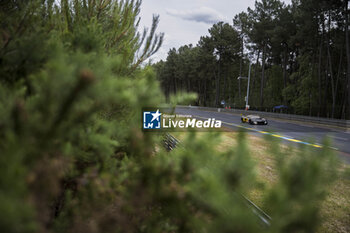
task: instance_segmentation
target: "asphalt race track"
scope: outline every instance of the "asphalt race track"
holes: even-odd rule
[[[326,137],[330,138],[331,142],[331,148],[339,152],[338,154],[343,161],[350,164],[350,132],[334,127],[327,127],[301,122],[289,122],[284,120],[268,119],[267,117],[268,125],[252,125],[245,123],[241,123],[240,115],[225,112],[209,111],[200,110],[196,108],[185,107],[176,107],[176,114],[192,115],[193,117],[201,119],[214,118],[223,122],[223,126],[236,130],[240,128],[245,128],[250,133],[258,136],[262,136],[267,133],[282,140],[282,142],[294,144],[304,144],[315,148],[319,148],[323,146],[323,142]]]

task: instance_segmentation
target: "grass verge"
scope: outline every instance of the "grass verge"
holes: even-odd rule
[[[321,210],[321,216],[324,220],[317,232],[320,233],[337,232],[342,233],[346,233],[350,232],[350,180],[349,176],[345,176],[345,171],[350,169],[350,166],[343,163],[339,166],[342,175],[339,178],[329,189],[329,193],[325,201],[323,202]],[[258,182],[264,185],[255,189],[248,194],[248,197],[259,206],[261,206],[264,198],[265,191],[277,181],[277,172],[275,164],[275,159],[269,152],[268,144],[264,138],[247,134],[247,138],[250,154],[256,165],[256,170]],[[236,133],[234,132],[224,131],[226,132],[222,132],[222,140],[217,149],[220,151],[225,151],[236,145]],[[181,140],[184,136],[184,132],[178,132],[175,136]],[[293,148],[286,145],[282,145],[282,149],[288,150]],[[198,132],[199,136],[209,132]]]

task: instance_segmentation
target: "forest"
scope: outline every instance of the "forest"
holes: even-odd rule
[[[229,96],[237,86],[229,76],[240,68],[232,63],[241,64],[242,76],[247,72],[248,56],[242,56],[242,37],[245,41],[255,38],[248,46],[259,57],[267,57],[264,65],[254,65],[255,80],[252,94],[259,88],[258,81],[261,73],[267,85],[263,89],[264,105],[273,99],[278,103],[281,96],[295,104],[304,101],[312,93],[312,100],[317,103],[318,85],[313,90],[308,82],[320,73],[322,101],[329,103],[329,88],[334,84],[335,103],[334,114],[339,117],[344,109],[346,54],[344,43],[344,10],[336,1],[324,8],[315,8],[325,20],[322,34],[314,34],[316,21],[303,3],[284,8],[284,17],[293,17],[306,22],[290,23],[290,27],[308,25],[292,42],[289,37],[278,47],[270,46],[277,41],[265,29],[276,16],[268,8],[235,17],[236,24],[245,30],[239,30],[227,24],[219,23],[211,29],[212,37],[203,37],[198,47],[184,46],[179,51],[171,50],[167,61],[158,63],[156,69],[170,79],[157,80],[156,71],[147,61],[162,45],[164,34],[156,30],[160,18],[155,15],[149,28],[139,29],[141,0],[32,0],[0,0],[0,232],[13,233],[100,233],[119,232],[123,233],[226,232],[254,233],[259,232],[329,232],[338,229],[349,230],[347,204],[331,203],[334,209],[323,205],[340,173],[336,156],[325,139],[324,148],[316,150],[310,147],[291,148],[281,145],[277,139],[269,138],[261,142],[266,148],[259,151],[275,162],[273,183],[265,185],[258,179],[257,169],[244,132],[229,132],[235,142],[224,150],[217,149],[222,139],[220,131],[199,135],[195,132],[184,133],[180,146],[169,153],[164,147],[164,136],[160,133],[147,133],[142,130],[142,108],[164,106],[171,108],[178,104],[194,104],[197,98],[195,94],[174,94],[180,90],[198,92],[199,104],[208,105],[225,97],[237,102],[237,96]],[[258,205],[272,217],[269,226],[264,225],[243,197],[256,192],[262,201]],[[256,23],[255,37],[245,28],[253,17],[264,17],[263,25]],[[286,79],[284,93],[268,91],[283,86],[283,80],[272,82],[284,70]],[[183,72],[171,77],[170,63],[193,64],[176,69]],[[281,36],[293,31],[283,24],[279,28]],[[285,55],[284,63],[285,69],[280,69],[281,54]],[[331,70],[332,79],[325,79],[325,72]],[[294,91],[299,93],[298,99],[291,101]],[[304,111],[308,111],[308,106],[297,104]],[[342,214],[327,213],[331,208]],[[219,59],[207,52],[216,51]],[[320,116],[330,110],[321,108]],[[317,115],[316,103],[311,110]],[[171,100],[172,105],[166,105],[167,98]],[[348,188],[340,189],[342,196]],[[184,63],[178,59],[189,59]],[[263,1],[270,4],[276,1]]]
[[[196,45],[185,45],[177,49],[171,48],[165,61],[161,61],[154,65],[165,96],[182,91],[190,91],[198,93],[197,106],[223,107],[220,101],[225,100],[225,107],[244,108],[248,80],[237,77],[248,77],[249,67],[251,63],[251,75],[249,95],[249,101],[250,109],[265,111],[274,111],[273,107],[282,105],[286,108],[276,110],[288,113],[331,118],[349,119],[350,113],[350,64],[348,8],[348,0],[292,0],[291,4],[286,4],[278,0],[256,0],[254,9],[249,8],[245,11],[234,16],[231,23],[219,22],[210,27],[208,36],[202,36]]]

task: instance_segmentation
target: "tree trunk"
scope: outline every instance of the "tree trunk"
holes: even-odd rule
[[[336,100],[335,91],[335,87],[333,74],[332,61],[331,52],[330,54],[331,33],[330,35],[331,28],[330,24],[331,20],[330,11],[328,11],[328,34],[327,51],[328,62],[329,68],[329,72],[328,77],[332,78],[331,79],[332,100],[332,107],[331,114],[331,118],[334,118],[335,104]]]
[[[264,43],[262,59],[262,73],[261,78],[260,95],[260,107],[263,108],[264,101],[263,98],[264,80],[265,71],[264,73],[265,66],[266,52],[266,43]]]
[[[328,95],[327,97],[328,91],[328,75],[329,71],[327,69],[325,72],[325,80],[324,93],[324,97],[322,105],[323,107],[323,112],[324,112],[326,117],[327,117],[328,119],[329,115],[327,107],[327,101],[328,97],[327,99]]]
[[[257,72],[259,66],[258,64],[260,56],[260,50],[259,48],[256,61],[254,71],[254,75],[251,81],[251,85],[250,88],[252,91],[252,93],[254,93],[253,91],[254,89],[256,80]],[[252,96],[253,98],[253,94],[250,99],[250,102],[253,103],[252,100],[253,100]]]
[[[207,106],[207,80],[204,80],[204,97],[203,102],[204,106]]]
[[[223,98],[226,102],[226,88],[227,84],[226,86],[227,80],[227,70],[225,67],[224,71],[225,70],[224,74],[224,78],[223,91],[223,95],[222,93],[223,97]]]
[[[287,62],[287,47],[285,47],[284,51],[283,66],[283,76],[284,88],[286,88],[287,82],[286,72]]]
[[[216,89],[216,93],[215,106],[217,107],[221,106],[219,105],[220,99],[220,61],[218,65],[218,70],[217,74],[215,74]]]
[[[232,104],[231,99],[232,92],[231,94],[232,89],[231,84],[231,79],[232,78],[228,77],[228,81],[229,91],[228,96],[229,106],[233,105]]]
[[[319,53],[318,70],[318,90],[319,94],[318,99],[318,117],[322,116],[321,115],[322,101],[322,76],[321,78],[322,74],[322,51],[324,28],[324,21],[322,21],[322,28],[320,44]]]
[[[341,67],[343,66],[341,66],[343,54],[343,46],[341,46],[341,50],[339,60],[339,62],[337,74],[335,86],[335,96],[338,96],[338,93],[339,81],[341,73]],[[340,112],[340,116],[341,118],[341,114]]]
[[[241,48],[241,52],[240,67],[239,76],[242,77],[242,73],[243,59],[243,51],[244,53],[243,49],[244,51],[243,37],[241,36],[242,39],[241,44],[242,45]],[[241,79],[238,79],[239,93],[239,101],[241,101]]]
[[[173,81],[174,85],[173,87],[174,89],[173,88],[174,92],[173,94],[176,94],[177,90],[177,85],[176,78],[173,78]]]
[[[321,90],[321,80],[322,82],[321,73],[322,72],[321,70],[322,64],[321,66],[322,60],[322,40],[321,38],[321,42],[319,50],[319,54],[318,69],[318,93],[319,91],[318,98],[318,117],[322,116],[321,115],[321,105],[322,107],[321,101],[322,97]]]
[[[201,85],[201,83],[199,79],[197,81],[197,86],[198,84],[197,89],[198,87],[197,92],[199,96],[198,95],[199,106],[202,106],[203,100],[203,95]]]
[[[335,89],[334,79],[333,75],[332,64],[331,58],[329,44],[328,47],[328,53],[329,71],[330,75],[327,76],[331,78],[332,100],[332,105],[331,118],[334,118],[335,102],[336,102]]]
[[[309,116],[313,115],[312,114],[312,94],[310,90],[309,92]]]
[[[315,71],[315,67],[317,55],[315,54],[314,53],[312,57],[311,78],[313,79]],[[309,112],[309,116],[312,116],[313,109],[311,108],[313,108],[312,101],[312,90],[310,90],[309,93],[309,109],[310,107]]]
[[[345,3],[345,18],[346,16],[345,23],[345,30],[346,44],[347,62],[347,86],[348,104],[347,119],[350,119],[350,47],[349,42],[350,44],[349,38],[349,34],[348,30],[349,24],[349,18],[348,5],[348,1],[344,1]]]

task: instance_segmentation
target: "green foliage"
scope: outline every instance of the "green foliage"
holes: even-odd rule
[[[269,103],[265,106],[270,107],[276,106],[283,102],[282,92],[274,90],[283,90],[283,78],[282,71],[281,67],[277,66],[273,66],[268,70],[267,74],[268,78],[266,86],[266,102]]]
[[[318,96],[312,96],[312,93],[316,93],[317,90],[315,77],[313,77],[313,73],[314,67],[312,67],[309,56],[303,56],[299,58],[300,62],[300,66],[298,72],[293,73],[290,77],[294,83],[293,85],[295,93],[287,97],[286,95],[286,100],[292,105],[295,110],[296,114],[302,114],[307,115],[309,112],[313,103],[313,99]]]
[[[272,145],[271,152],[276,155],[279,179],[275,186],[271,188],[270,192],[266,197],[266,207],[274,217],[271,226],[271,232],[313,232],[317,231],[318,224],[321,219],[319,208],[321,201],[325,198],[326,194],[324,185],[335,180],[337,175],[331,168],[336,166],[336,161],[332,155],[332,151],[327,146],[320,152],[305,146],[300,151],[290,151],[287,154],[282,152],[280,148]],[[326,140],[325,145],[330,144]]]
[[[320,201],[324,198],[324,186],[330,182],[323,177],[333,170],[333,166],[324,167],[330,155],[328,151],[324,151],[321,157],[316,159],[312,152],[302,148],[297,160],[287,165],[280,161],[281,173],[279,183],[272,188],[271,195],[277,197],[278,205],[271,205],[272,228],[262,227],[259,219],[247,205],[243,196],[256,186],[254,166],[249,157],[249,152],[242,132],[237,136],[238,146],[227,152],[217,152],[217,146],[220,142],[219,134],[215,133],[200,137],[191,132],[183,142],[183,146],[169,153],[161,148],[161,135],[141,132],[141,107],[158,106],[164,102],[159,84],[151,67],[140,68],[140,64],[158,49],[163,36],[154,34],[158,19],[154,19],[150,33],[141,37],[137,36],[137,17],[140,5],[139,1],[66,1],[57,6],[54,1],[8,1],[1,10],[0,72],[0,228],[2,232],[214,232],[283,232],[288,225],[303,223],[297,230],[313,230],[319,223],[316,219]],[[196,48],[184,48],[181,52],[188,61],[196,61],[191,52],[201,53]],[[176,96],[172,98],[173,104],[194,99],[194,94]],[[286,206],[296,208],[292,215],[286,214]],[[314,200],[304,207],[299,203],[310,199]],[[189,76],[194,74],[187,70]]]
[[[231,71],[239,69],[237,66],[239,59],[238,52],[240,54],[241,40],[237,31],[232,26],[227,23],[219,22],[209,29],[210,36],[202,37],[195,48],[190,45],[186,45],[181,47],[177,50],[173,48],[169,51],[168,56],[165,62],[162,61],[154,65],[158,74],[158,78],[162,85],[162,88],[167,98],[172,94],[183,91],[194,92],[198,94],[197,104],[213,106],[217,106],[223,98],[228,102],[233,103],[234,96],[229,89],[237,89],[237,84],[229,81],[234,73]],[[221,83],[225,83],[222,87]]]

